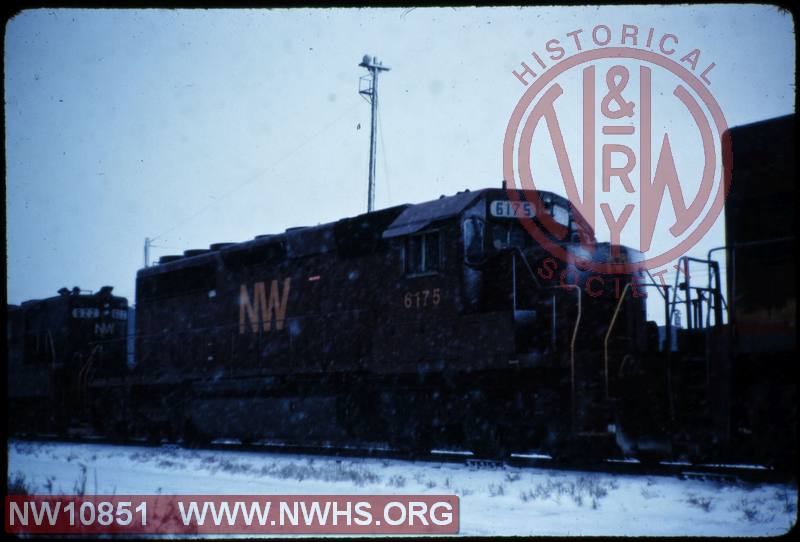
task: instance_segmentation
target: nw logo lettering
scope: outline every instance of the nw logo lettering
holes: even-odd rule
[[[114,323],[96,323],[94,327],[94,331],[96,335],[103,335],[112,334],[114,331]]]
[[[247,285],[242,284],[240,288],[239,304],[240,308],[239,329],[239,334],[245,334],[248,328],[253,333],[258,333],[260,325],[264,332],[270,332],[274,318],[276,330],[283,330],[291,282],[291,278],[285,278],[281,289],[276,279],[271,281],[268,297],[264,281],[254,283],[251,297]]]

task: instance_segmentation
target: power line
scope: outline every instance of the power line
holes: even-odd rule
[[[151,242],[179,228],[203,213],[207,210],[245,186],[257,180],[266,173],[272,171],[279,165],[304,147],[313,140],[325,132],[361,104],[356,101],[352,106],[311,136],[307,137],[298,145],[283,155],[271,165],[257,171],[242,182],[217,197],[212,197],[213,201],[199,209],[198,211],[185,218],[170,228],[149,239]]]

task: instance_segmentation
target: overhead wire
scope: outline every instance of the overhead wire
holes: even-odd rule
[[[150,238],[151,241],[158,239],[176,230],[197,217],[212,207],[233,194],[242,188],[254,182],[260,178],[265,174],[273,170],[279,165],[303,148],[313,140],[328,130],[350,113],[357,107],[361,105],[358,101],[355,103],[321,129],[310,136],[305,138],[301,143],[282,155],[274,162],[270,165],[259,170],[252,174],[243,181],[220,195],[216,197],[212,197],[213,201],[202,207],[197,211],[181,220],[173,226]]]

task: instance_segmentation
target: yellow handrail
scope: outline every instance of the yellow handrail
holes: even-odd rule
[[[95,345],[91,351],[86,361],[82,364],[78,374],[77,391],[79,405],[83,406],[87,389],[88,387],[89,373],[93,364],[95,354],[99,348],[99,345]]]
[[[576,419],[576,408],[575,397],[576,393],[575,384],[575,344],[582,313],[582,303],[581,288],[574,284],[564,284],[560,287],[576,289],[578,303],[577,304],[578,312],[575,325],[572,336],[570,348],[571,366],[571,395],[572,403],[571,407],[572,413],[572,426],[573,432],[575,431]]]
[[[608,342],[620,309],[622,303],[632,283],[628,282],[623,290],[615,309],[610,323],[604,339],[604,354],[605,388],[605,395],[607,400],[609,397],[609,387],[608,354]]]
[[[50,347],[51,353],[51,367],[56,365],[56,354],[54,345],[54,341],[50,329],[47,329],[47,341]]]

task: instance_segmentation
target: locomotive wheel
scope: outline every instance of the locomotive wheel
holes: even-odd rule
[[[558,462],[569,465],[585,462],[585,450],[581,450],[574,442],[565,439],[558,442],[551,451],[552,458]]]
[[[662,460],[668,459],[664,454],[656,451],[646,450],[639,450],[636,454],[636,459],[642,464],[648,466],[658,466]]]
[[[490,459],[505,459],[510,455],[511,451],[501,425],[498,422],[491,404],[484,396],[482,392],[476,390],[470,394],[466,415],[463,419],[463,426],[464,444],[477,458]]]
[[[430,428],[420,425],[417,425],[405,431],[392,432],[388,439],[390,447],[404,454],[424,455],[430,453],[432,446],[432,437]]]
[[[373,406],[378,400],[369,392],[365,392],[362,396],[342,396],[338,398],[336,403],[337,413],[337,421],[342,428],[348,438],[359,440],[367,439],[380,431],[380,421],[376,420],[375,413]]]
[[[161,443],[161,438],[160,433],[156,430],[148,432],[146,443],[150,445],[157,445]]]
[[[504,459],[510,456],[511,451],[505,439],[499,426],[491,420],[478,418],[474,420],[472,426],[464,428],[467,439],[466,444],[475,457],[485,459]]]
[[[607,450],[595,443],[586,440],[572,434],[569,430],[563,429],[556,437],[549,452],[553,459],[559,462],[567,465],[590,464],[602,463],[609,454]]]
[[[184,423],[182,434],[184,445],[188,447],[197,447],[207,445],[211,443],[212,437],[198,428],[192,421],[187,419]]]
[[[166,422],[152,424],[147,432],[147,443],[157,445],[161,444],[164,439],[171,442],[171,429]]]
[[[788,473],[793,473],[797,472],[797,459],[791,450],[784,449],[773,453],[766,461],[767,466],[779,472]]]
[[[113,438],[124,441],[128,441],[131,439],[130,430],[128,424],[123,421],[117,421],[113,426],[110,435]]]

